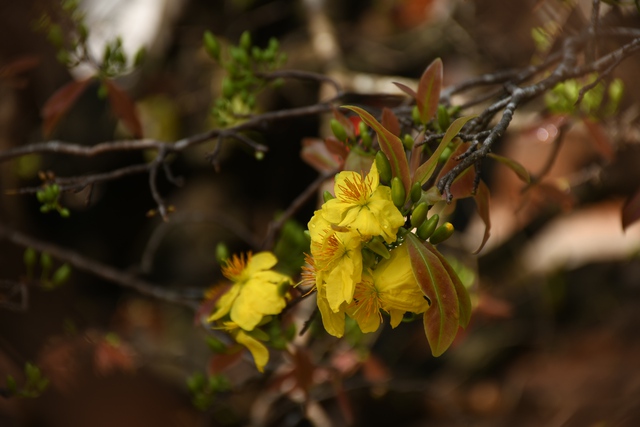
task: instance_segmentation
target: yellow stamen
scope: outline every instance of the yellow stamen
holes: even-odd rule
[[[358,204],[366,201],[371,192],[371,186],[363,176],[355,174],[353,177],[353,181],[347,178],[344,182],[345,185],[340,185],[339,187],[342,191],[340,199],[346,202],[350,202]]]

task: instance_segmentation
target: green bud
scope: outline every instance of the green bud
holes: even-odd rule
[[[415,207],[411,216],[411,223],[412,227],[418,227],[425,221],[429,208],[428,204],[425,202],[421,202]]]
[[[67,218],[70,216],[70,212],[68,208],[60,207],[58,207],[58,212],[62,218]]]
[[[402,142],[405,149],[407,150],[411,150],[413,147],[415,141],[414,140],[409,134],[405,134],[405,135]]]
[[[387,184],[390,183],[392,176],[391,166],[389,161],[385,154],[381,150],[376,153],[375,159],[376,165],[381,183]]]
[[[43,270],[47,271],[50,270],[53,265],[53,261],[50,255],[46,252],[42,252],[40,258],[40,264]]]
[[[440,130],[444,131],[448,129],[450,124],[450,117],[447,108],[443,105],[438,105],[437,114],[437,121],[440,128]]]
[[[191,392],[195,392],[200,390],[204,387],[205,383],[205,379],[203,374],[199,373],[196,373],[187,379],[187,385],[189,389]]]
[[[610,83],[608,90],[608,95],[612,103],[618,105],[622,98],[624,90],[624,85],[621,79],[617,78]]]
[[[220,59],[220,45],[218,41],[214,35],[210,31],[206,31],[203,36],[203,40],[205,48],[209,55],[217,61],[221,60]]]
[[[37,259],[37,255],[36,251],[32,248],[28,247],[25,251],[23,257],[24,263],[28,270],[30,270],[35,266]]]
[[[392,198],[393,202],[396,207],[400,208],[404,205],[405,201],[406,193],[404,186],[401,179],[397,176],[392,179],[391,184],[391,190]]]
[[[413,122],[417,124],[421,124],[421,119],[419,110],[417,106],[414,106],[412,110],[412,118]]]
[[[68,281],[72,271],[72,269],[66,262],[56,270],[53,275],[51,281],[54,286],[58,286],[63,284]]]
[[[329,191],[325,190],[323,193],[323,199],[325,203],[334,198],[335,198]]]
[[[422,195],[422,190],[421,183],[417,182],[412,185],[410,193],[410,196],[413,203],[417,203],[420,199]]]
[[[255,151],[254,156],[256,160],[260,161],[264,159],[265,155],[266,154],[262,151]]]
[[[338,140],[342,142],[346,142],[348,138],[346,131],[341,123],[336,119],[331,119],[330,122],[330,126],[333,133]]]
[[[390,254],[388,249],[382,242],[382,241],[376,238],[372,238],[366,245],[367,248],[376,254],[386,259],[390,259]]]
[[[46,195],[46,191],[44,190],[38,190],[36,194],[37,199],[40,203],[44,203],[45,201]]]
[[[107,86],[103,83],[99,86],[97,93],[98,98],[101,99],[106,99],[108,95],[108,90]]]
[[[144,62],[146,55],[146,50],[144,47],[140,47],[137,51],[134,57],[134,61],[133,63],[134,67],[138,67]]]
[[[448,160],[452,153],[452,150],[448,145],[443,151],[439,158],[439,162],[444,162]]]
[[[372,139],[371,135],[367,132],[363,134],[361,134],[361,136],[362,144],[365,149],[370,149],[372,145]]]
[[[249,51],[251,47],[251,36],[249,31],[244,31],[241,36],[240,38],[239,45],[241,48],[247,52],[249,52]]]
[[[435,214],[422,223],[418,228],[416,233],[420,239],[427,240],[433,234],[437,227],[439,220],[439,215]]]
[[[219,242],[216,246],[216,253],[215,251],[216,260],[220,265],[224,265],[229,258],[229,252],[228,248],[224,242]]]
[[[236,89],[235,86],[231,80],[227,77],[224,77],[222,81],[222,93],[224,98],[226,98],[230,99],[234,94]]]
[[[279,48],[279,43],[277,39],[273,37],[271,39],[270,37],[269,43],[267,49],[274,52],[275,53]]]
[[[53,46],[57,48],[61,48],[63,44],[64,38],[63,33],[61,27],[57,24],[52,24],[49,30],[48,37],[49,41],[53,44]]]
[[[360,121],[358,125],[358,128],[360,136],[363,137],[366,133],[368,136],[369,132],[369,128],[364,121]]]
[[[431,236],[429,240],[431,244],[436,245],[448,239],[454,232],[454,228],[452,224],[448,222],[446,222],[435,230]]]

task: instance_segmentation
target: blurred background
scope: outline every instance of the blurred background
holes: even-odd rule
[[[214,368],[207,336],[188,309],[146,298],[76,270],[67,284],[52,291],[30,285],[26,310],[2,296],[0,311],[0,386],[8,374],[20,380],[25,362],[34,362],[50,380],[49,388],[37,399],[0,398],[0,426],[245,426],[367,425],[372,426],[640,426],[640,225],[621,230],[621,211],[625,200],[640,186],[637,57],[631,57],[614,72],[626,85],[618,113],[597,123],[550,114],[541,99],[520,110],[496,151],[523,164],[534,176],[545,172],[540,184],[528,191],[511,171],[487,160],[482,173],[491,190],[492,237],[479,256],[470,255],[481,239],[483,229],[471,203],[460,203],[452,221],[459,231],[442,250],[471,285],[474,308],[472,323],[441,358],[432,358],[419,321],[352,342],[338,341],[311,330],[307,358],[341,373],[340,385],[332,384],[326,370],[312,371],[306,416],[300,394],[281,373],[260,376],[247,358],[229,371],[232,390],[217,394],[210,409],[202,412],[193,406],[185,378]],[[116,81],[136,102],[145,136],[171,142],[212,128],[211,107],[219,95],[223,73],[202,47],[203,32],[209,30],[224,43],[236,44],[243,31],[250,31],[255,45],[264,46],[275,36],[289,59],[285,67],[326,74],[340,82],[356,101],[379,107],[390,100],[381,94],[401,94],[392,82],[399,81],[414,87],[425,67],[438,56],[443,60],[445,86],[485,73],[525,67],[541,55],[531,29],[554,23],[551,41],[589,25],[591,2],[467,0],[145,0],[109,1],[81,1],[91,33],[88,46],[99,56],[105,42],[120,34],[124,50],[132,56],[143,45],[147,53],[142,67]],[[329,135],[324,114],[267,123],[255,137],[270,149],[262,161],[240,144],[224,144],[217,172],[207,159],[214,142],[203,144],[172,160],[173,172],[185,180],[181,188],[159,177],[159,191],[176,210],[169,224],[145,214],[155,208],[147,175],[136,175],[94,186],[91,193],[63,194],[62,204],[71,210],[70,218],[41,213],[35,196],[10,194],[9,190],[39,185],[38,171],[53,170],[58,177],[107,171],[146,160],[145,153],[118,153],[89,158],[54,155],[29,156],[0,164],[0,223],[174,289],[205,289],[222,279],[214,254],[221,240],[234,252],[260,247],[269,225],[319,174],[299,158],[303,138]],[[49,97],[67,82],[87,76],[87,67],[62,67],[45,35],[34,30],[33,23],[50,1],[4,2],[0,16],[0,150],[43,141],[41,110]],[[88,145],[129,137],[98,92],[97,83],[82,94],[48,138]],[[331,89],[312,81],[294,81],[262,93],[257,108],[266,111],[310,105],[331,98]],[[22,248],[0,239],[0,291],[25,275]],[[617,24],[638,29],[638,11],[626,8],[608,15]],[[317,206],[314,199],[299,209],[294,219],[304,228]],[[473,91],[453,100],[460,105],[481,94]]]

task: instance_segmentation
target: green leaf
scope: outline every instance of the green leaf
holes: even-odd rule
[[[501,163],[513,170],[520,179],[526,183],[530,183],[530,176],[527,170],[519,163],[514,160],[493,153],[489,153],[488,156]]]
[[[427,247],[428,243],[423,242],[413,234],[408,233],[405,242],[410,258],[414,275],[423,292],[431,302],[431,307],[424,313],[424,328],[433,355],[437,357],[444,353],[454,340],[460,324],[460,310],[456,287],[449,272],[437,256]]]
[[[436,112],[438,108],[440,93],[442,85],[443,73],[443,66],[441,58],[437,58],[427,67],[420,79],[416,98],[422,124],[429,122]]]
[[[397,176],[401,179],[405,189],[406,197],[408,197],[410,193],[411,182],[408,163],[402,142],[399,137],[395,135],[387,129],[372,116],[363,109],[355,106],[344,106],[344,108],[351,110],[358,114],[367,125],[374,129],[378,137],[378,141],[381,149],[387,157],[391,165],[393,176]]]
[[[430,158],[417,169],[413,177],[413,182],[419,182],[424,185],[435,169],[441,154],[452,140],[460,131],[465,124],[476,116],[467,116],[465,117],[461,117],[455,120],[448,128],[438,147]]]

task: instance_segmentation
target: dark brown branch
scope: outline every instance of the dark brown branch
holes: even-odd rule
[[[75,268],[89,273],[139,293],[148,297],[184,306],[194,310],[199,306],[197,302],[201,297],[201,290],[179,292],[170,290],[139,278],[89,258],[77,252],[46,242],[31,237],[4,225],[0,223],[0,237],[25,248],[32,248],[39,252],[47,252],[53,257],[61,261],[66,262]]]

